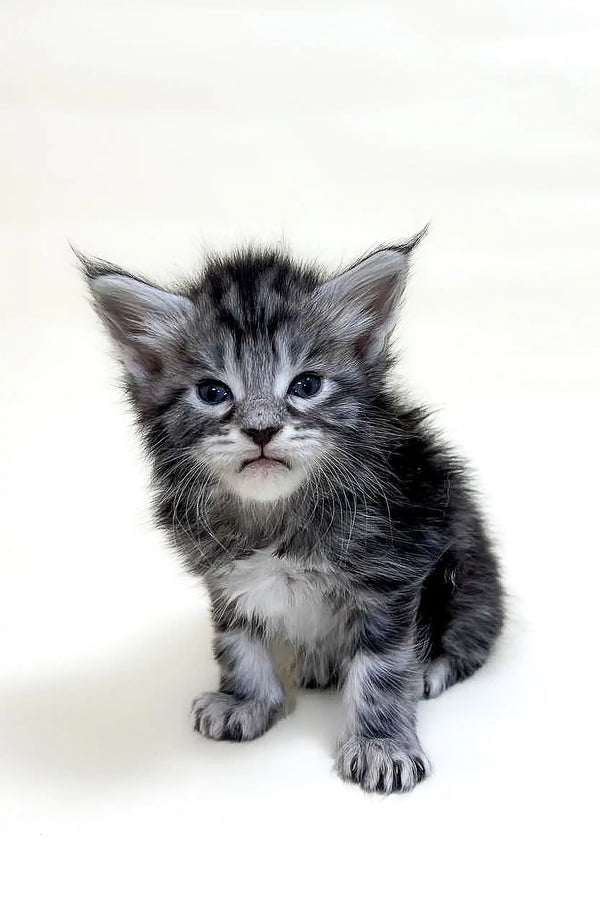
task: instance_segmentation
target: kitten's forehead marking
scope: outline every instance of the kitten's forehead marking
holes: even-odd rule
[[[228,342],[225,349],[223,361],[223,378],[226,384],[228,385],[236,399],[242,399],[245,395],[245,382],[240,367],[239,361],[230,342]]]
[[[283,397],[286,395],[292,379],[298,370],[294,367],[286,353],[286,357],[279,367],[276,373],[273,388],[275,395],[279,397]]]
[[[214,299],[218,326],[217,339],[221,345],[222,364],[214,376],[221,378],[231,389],[236,400],[243,400],[260,395],[276,399],[284,398],[293,379],[307,368],[306,356],[308,348],[290,347],[294,337],[289,331],[290,318],[279,293],[273,293],[272,285],[274,273],[270,270],[260,274],[253,286],[254,304],[246,307],[247,300],[236,281],[230,282],[224,294]]]
[[[299,373],[299,364],[294,365],[291,360],[287,348],[283,346],[278,354],[274,354],[262,339],[254,342],[248,341],[239,357],[230,342],[226,345],[223,360],[222,378],[231,389],[237,401],[252,397],[256,399],[261,396],[265,398],[283,398],[286,394],[292,378]]]

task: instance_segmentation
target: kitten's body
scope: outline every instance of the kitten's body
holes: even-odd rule
[[[502,624],[501,592],[496,563],[460,464],[431,432],[423,412],[404,406],[387,386],[389,328],[405,282],[409,245],[379,251],[330,281],[278,254],[246,253],[210,264],[202,277],[176,294],[163,292],[110,267],[86,262],[86,271],[101,314],[119,345],[128,375],[128,386],[154,466],[157,516],[192,571],[205,577],[210,592],[221,681],[219,692],[200,696],[193,706],[197,730],[216,739],[245,740],[260,736],[284,711],[284,692],[272,660],[272,646],[283,639],[296,654],[299,682],[306,687],[343,687],[347,721],[338,749],[339,773],[369,790],[407,790],[423,778],[429,767],[416,736],[416,704],[420,696],[433,696],[476,670],[486,659]],[[226,387],[225,399],[198,402],[196,383],[212,398]]]

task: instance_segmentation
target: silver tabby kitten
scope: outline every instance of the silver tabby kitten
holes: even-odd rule
[[[503,622],[502,594],[496,562],[461,464],[428,429],[425,412],[408,405],[389,388],[389,339],[406,283],[409,255],[419,237],[406,244],[377,250],[333,278],[275,251],[248,251],[210,260],[199,278],[168,291],[102,261],[81,259],[96,309],[114,341],[123,364],[126,383],[153,466],[158,524],[167,530],[190,570],[204,577],[209,590],[215,631],[214,648],[221,672],[219,690],[199,695],[193,706],[196,730],[213,740],[253,740],[270,728],[285,710],[284,690],[273,661],[273,647],[280,641],[293,649],[300,686],[343,690],[346,722],[336,751],[339,775],[371,792],[409,791],[428,774],[430,767],[416,733],[417,704],[473,673],[486,659]]]

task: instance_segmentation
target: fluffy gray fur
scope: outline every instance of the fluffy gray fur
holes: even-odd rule
[[[209,739],[245,741],[259,737],[285,713],[285,693],[273,661],[273,647],[282,640],[293,650],[302,686],[343,690],[346,721],[338,746],[337,767],[341,776],[373,792],[407,791],[431,770],[416,733],[417,702],[470,675],[485,661],[503,622],[502,595],[497,566],[462,464],[428,428],[426,413],[405,403],[388,385],[390,336],[404,291],[412,242],[375,251],[333,278],[275,251],[247,251],[209,260],[199,278],[168,291],[102,261],[81,259],[96,308],[122,359],[126,385],[153,465],[158,523],[167,531],[190,570],[206,579],[215,629],[215,653],[221,672],[219,691],[202,694],[194,703],[195,728]]]

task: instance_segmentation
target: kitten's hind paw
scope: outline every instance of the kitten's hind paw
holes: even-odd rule
[[[423,678],[423,686],[422,699],[432,699],[438,696],[454,683],[456,679],[453,675],[451,663],[443,656],[441,656],[429,663],[425,670]]]
[[[360,785],[365,791],[388,794],[394,792],[406,792],[412,789],[430,773],[431,767],[428,759],[418,745],[409,751],[396,741],[389,739],[370,739],[355,737],[343,743],[339,749],[336,764],[338,772],[343,779]]]
[[[269,704],[258,700],[241,700],[229,694],[221,692],[205,692],[195,699],[192,708],[195,730],[205,736],[214,740],[223,740],[239,742],[252,740],[262,735],[272,726],[283,711],[283,706]]]

